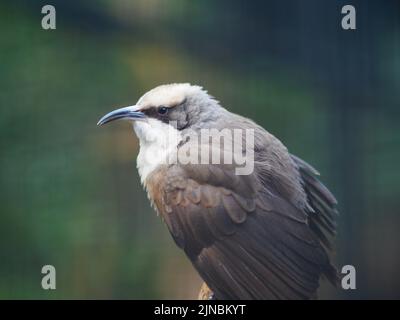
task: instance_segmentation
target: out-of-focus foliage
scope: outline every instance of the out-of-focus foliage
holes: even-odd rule
[[[290,150],[316,166],[322,174],[323,180],[339,198],[341,214],[336,258],[338,266],[353,264],[357,270],[357,290],[344,292],[322,285],[321,298],[400,298],[400,283],[397,274],[400,269],[399,201],[400,191],[399,151],[400,63],[400,7],[397,1],[352,1],[357,10],[357,31],[343,31],[340,27],[342,1],[193,1],[175,0],[51,1],[57,11],[57,29],[51,32],[41,29],[41,9],[45,1],[11,1],[0,5],[0,294],[0,298],[195,298],[201,282],[182,252],[176,248],[166,229],[149,205],[135,169],[138,145],[127,123],[114,124],[101,129],[95,126],[99,117],[116,107],[134,103],[141,94],[158,84],[174,82],[189,82],[202,85],[229,109],[252,118],[280,138]],[[54,292],[41,290],[41,266],[51,264],[57,268],[57,288]]]

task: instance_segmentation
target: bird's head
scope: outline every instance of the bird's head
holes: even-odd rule
[[[138,101],[136,105],[120,108],[109,113],[104,116],[99,120],[98,125],[103,125],[112,121],[120,119],[127,120],[133,122],[135,131],[141,141],[152,140],[158,138],[154,135],[164,135],[172,128],[178,131],[182,131],[186,129],[192,129],[201,128],[201,124],[212,118],[215,118],[221,108],[216,100],[211,97],[208,93],[199,86],[191,85],[187,83],[175,84],[162,85],[155,88],[144,94]]]
[[[211,129],[222,125],[219,121],[223,119],[227,111],[220,106],[218,102],[200,87],[184,83],[182,84],[171,84],[158,86],[142,96],[135,105],[117,109],[107,114],[99,120],[98,125],[102,125],[118,119],[132,121],[135,133],[139,139],[140,147],[137,162],[138,169],[143,183],[150,172],[162,164],[176,163],[178,159],[186,162],[186,152],[177,154],[179,144],[183,141],[192,143],[184,145],[189,146],[195,151],[187,153],[195,155],[198,147],[198,135],[202,130],[207,128]],[[203,151],[208,154],[208,148]]]
[[[137,160],[137,164],[142,181],[160,164],[172,164],[178,162],[182,164],[203,164],[211,159],[217,163],[222,163],[227,158],[227,164],[232,164],[233,160],[236,165],[243,164],[243,159],[253,164],[254,130],[254,124],[247,120],[229,112],[225,109],[201,87],[185,83],[162,85],[157,87],[144,94],[135,105],[117,109],[107,114],[99,120],[98,125],[102,125],[115,120],[122,119],[131,121],[135,132],[139,139],[140,148]],[[249,154],[249,161],[241,157]],[[253,166],[248,172],[253,172]],[[245,153],[243,148],[247,148]]]

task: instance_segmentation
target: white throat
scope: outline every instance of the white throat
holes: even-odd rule
[[[151,173],[160,165],[169,163],[170,157],[176,154],[177,146],[182,139],[181,133],[171,125],[158,120],[150,118],[144,121],[134,121],[133,126],[134,130],[139,139],[140,145],[140,150],[137,159],[137,166],[142,183],[144,183],[150,173]]]

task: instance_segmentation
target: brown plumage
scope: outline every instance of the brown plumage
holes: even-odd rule
[[[330,262],[327,250],[331,248],[329,238],[335,234],[336,199],[316,177],[319,173],[304,161],[290,154],[281,142],[251,120],[230,113],[198,87],[189,86],[185,90],[179,85],[161,86],[161,92],[175,89],[174,101],[180,101],[178,105],[168,105],[168,101],[163,102],[169,109],[168,120],[177,120],[176,128],[181,135],[189,129],[196,130],[207,128],[228,129],[253,129],[255,134],[254,171],[248,175],[238,175],[234,172],[238,164],[192,164],[170,163],[159,164],[150,170],[145,170],[139,153],[138,166],[150,199],[160,213],[177,245],[184,251],[206,284],[201,293],[202,298],[229,299],[310,299],[315,297],[321,275],[325,275],[334,284],[337,280],[337,272]],[[155,115],[151,101],[162,101],[157,88],[140,100],[136,109],[165,123],[165,119]],[[189,136],[175,147],[180,148],[193,143]],[[142,143],[145,139],[143,129],[135,129]],[[141,100],[147,101],[146,107],[140,105]]]
[[[160,169],[149,177],[147,183],[150,197],[155,199],[155,205],[161,213],[177,245],[184,250],[196,269],[214,293],[216,299],[305,299],[313,297],[319,285],[319,276],[324,273],[333,283],[336,278],[336,271],[331,265],[328,257],[320,242],[325,242],[325,238],[319,237],[325,227],[320,221],[327,216],[330,220],[332,212],[314,210],[308,219],[306,210],[297,208],[287,200],[276,194],[262,190],[240,190],[240,183],[236,189],[230,184],[225,186],[218,174],[234,174],[227,168],[213,169],[214,177],[206,182],[194,175],[190,169],[183,166],[173,166]],[[312,186],[320,195],[319,201],[324,201],[322,205],[332,208],[333,202],[327,202],[331,195],[323,187],[315,186],[317,181],[315,177]],[[206,165],[195,170],[210,171],[210,165]],[[206,177],[210,173],[201,173]],[[310,186],[305,181],[306,189]],[[176,178],[170,180],[170,175]]]

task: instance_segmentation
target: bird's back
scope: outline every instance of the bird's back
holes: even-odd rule
[[[329,224],[333,219],[335,200],[328,190],[315,178],[315,171],[303,161],[289,154],[282,143],[263,129],[248,120],[241,123],[241,128],[250,127],[255,128],[255,170],[251,175],[239,176],[235,174],[235,165],[222,164],[177,164],[161,167],[149,177],[147,188],[178,246],[182,248],[217,299],[309,299],[314,297],[319,284],[320,275],[325,274],[334,281],[336,277],[336,272],[329,259],[326,248],[329,244],[324,233],[334,231],[333,225]]]

